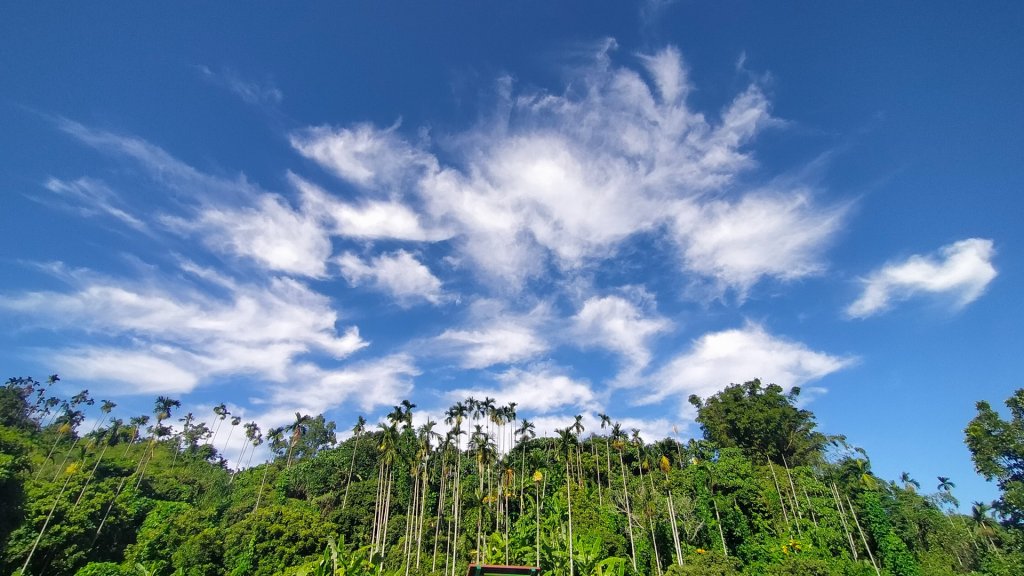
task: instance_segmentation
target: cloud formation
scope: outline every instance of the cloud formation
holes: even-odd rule
[[[635,303],[620,296],[592,297],[586,300],[579,311],[572,320],[574,340],[583,345],[599,346],[614,351],[623,357],[629,369],[636,370],[644,368],[650,362],[651,356],[648,346],[649,340],[657,335],[668,331],[673,326],[668,320],[654,315],[647,315]]]
[[[685,401],[691,393],[705,398],[716,393],[729,383],[742,383],[758,377],[787,388],[814,381],[853,364],[856,360],[851,357],[836,356],[812,350],[804,344],[769,334],[760,324],[748,323],[744,327],[705,334],[696,340],[690,349],[672,358],[656,372],[644,403],[659,402],[670,397],[680,398],[684,413],[692,412]]]
[[[244,79],[234,71],[227,68],[217,73],[205,65],[201,65],[196,67],[204,79],[214,84],[222,87],[232,92],[249,105],[278,105],[283,99],[283,92],[271,83],[262,83]]]
[[[497,387],[489,387],[481,386],[451,390],[446,396],[453,400],[460,400],[471,396],[479,398],[492,397],[501,405],[516,401],[518,410],[534,414],[547,414],[570,408],[581,410],[595,410],[595,395],[588,382],[572,379],[554,366],[542,364],[519,368],[512,368],[496,375]]]
[[[418,301],[426,301],[433,304],[439,304],[442,300],[442,283],[428,268],[407,251],[400,250],[393,253],[382,255],[366,261],[351,253],[344,253],[336,259],[343,277],[352,285],[368,284],[393,296],[398,303],[406,307]]]
[[[90,178],[84,177],[71,181],[51,177],[44,183],[44,187],[62,200],[65,207],[75,210],[80,214],[87,217],[106,216],[111,217],[139,232],[149,234],[149,229],[145,222],[131,213],[119,196],[106,183]]]
[[[445,144],[445,162],[434,153],[431,141],[403,139],[395,126],[384,129],[365,124],[336,128],[320,127],[294,131],[290,141],[297,151],[363,192],[365,206],[385,206],[396,214],[409,207],[403,226],[389,234],[383,225],[373,227],[375,238],[428,239],[420,230],[444,230],[459,254],[483,278],[514,290],[552,270],[569,275],[592,262],[613,257],[617,245],[634,234],[671,230],[683,270],[710,278],[722,289],[735,289],[742,294],[764,277],[792,280],[822,271],[822,251],[842,222],[843,208],[817,206],[807,189],[743,190],[731,186],[754,162],[746,147],[765,128],[776,124],[763,91],[755,83],[734,98],[716,119],[709,119],[686,103],[691,87],[680,53],[672,47],[640,58],[642,72],[611,64],[612,41],[601,47],[590,66],[577,73],[571,88],[562,93],[515,88],[508,78],[499,82],[501,116],[450,138]],[[339,211],[354,210],[348,202]]]
[[[119,381],[142,388],[138,392],[186,392],[215,375],[251,374],[271,382],[284,382],[293,375],[297,360],[314,351],[340,360],[367,346],[354,325],[340,332],[335,327],[340,317],[329,300],[296,280],[284,277],[271,278],[264,284],[244,283],[187,262],[182,271],[216,286],[224,294],[220,297],[208,286],[161,276],[131,282],[74,270],[65,276],[74,283],[68,292],[29,292],[0,300],[1,307],[53,328],[94,335],[98,340],[115,339],[125,344],[93,344],[56,350],[61,369],[70,377]]]
[[[895,303],[922,294],[951,296],[955,307],[962,308],[982,295],[991,281],[998,275],[992,263],[995,251],[992,239],[970,238],[941,247],[935,255],[914,255],[901,262],[891,263],[871,273],[863,280],[864,288],[861,296],[846,309],[846,314],[852,318],[865,318],[885,311]]]

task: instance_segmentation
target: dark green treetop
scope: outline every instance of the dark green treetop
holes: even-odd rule
[[[705,438],[720,447],[736,447],[754,461],[786,462],[789,466],[802,465],[820,459],[829,438],[816,430],[814,415],[809,411],[801,409],[794,405],[801,389],[794,387],[787,395],[779,385],[762,386],[761,381],[757,379],[741,384],[733,384],[704,401],[692,394],[688,400],[698,409],[697,421],[701,426]]]
[[[1011,420],[1005,420],[984,400],[976,404],[977,414],[965,429],[966,437],[965,442],[970,450],[977,471],[987,479],[997,481],[1002,494],[995,504],[996,510],[1003,516],[1005,525],[1024,528],[1024,389],[1018,389],[1005,403],[1010,410]]]

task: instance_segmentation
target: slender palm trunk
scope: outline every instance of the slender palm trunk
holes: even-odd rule
[[[408,576],[411,567],[412,545],[412,538],[416,528],[416,511],[418,510],[419,484],[419,478],[418,471],[414,471],[412,491],[406,517],[406,523],[403,548],[403,552],[405,559],[405,575]]]
[[[429,498],[429,468],[426,464],[422,472],[420,505],[419,516],[419,526],[417,531],[416,544],[416,567],[419,568],[422,548],[422,542],[423,528],[425,520],[426,505]]]
[[[718,528],[723,549],[723,554],[728,558],[728,553],[726,543],[724,538],[724,534],[718,508],[717,503],[712,492],[712,501],[715,512]]]
[[[246,451],[250,446],[251,444],[247,442],[243,447],[237,459],[237,465],[232,473],[229,482],[229,486],[233,481],[237,473],[243,468],[242,461]],[[252,446],[252,450],[255,451],[255,446]]]
[[[777,476],[774,470],[774,466],[770,460],[768,462],[772,474],[774,485],[776,488],[780,501],[780,505],[786,522],[787,528],[791,528],[792,525],[789,519],[786,502],[781,491]]]
[[[62,462],[52,480],[52,481],[56,481],[59,476],[63,472],[72,452],[79,442],[80,442],[81,438],[76,438],[66,453],[64,458]]]
[[[809,495],[805,487],[802,486],[801,489],[805,495],[805,499],[807,503],[807,507],[810,512],[811,518],[816,530],[819,526],[816,519],[816,515],[814,511],[814,508],[810,500]]]
[[[233,424],[229,430],[229,433],[225,441],[224,447],[222,451],[222,453],[226,453],[227,450],[234,430],[234,429],[238,426]]]
[[[851,515],[857,528],[870,560],[878,576],[881,576],[881,573],[869,546],[864,533],[859,523],[853,506],[848,496],[846,498],[849,505]]]
[[[784,455],[780,455],[782,459],[791,490],[795,510],[798,518],[802,520],[802,514],[801,512],[793,478]]]
[[[535,485],[535,496],[536,500],[535,503],[536,519],[535,523],[536,533],[536,562],[535,566],[540,567],[540,514],[541,510],[540,505],[540,492],[541,486],[538,481]]]
[[[442,453],[441,474],[436,515],[437,520],[435,526],[434,544],[433,549],[431,573],[436,572],[437,560],[437,552],[444,507],[447,478],[447,451]],[[450,535],[450,523],[449,525],[449,537]]]
[[[356,439],[351,458],[349,471],[341,508],[344,511],[346,507],[348,495],[355,463],[356,456],[361,438],[360,434]]]
[[[120,494],[127,481],[128,477],[126,476],[122,478],[122,479],[113,497],[109,503],[102,519],[94,535],[90,548],[95,544],[106,521],[116,501],[117,496]]]
[[[455,481],[453,485],[453,501],[454,531],[452,543],[452,557],[451,576],[455,576],[458,564],[457,560],[458,548],[458,539],[461,517],[461,470],[462,458],[461,449],[457,444],[457,461]]]
[[[157,438],[153,437],[143,455],[143,459],[140,462],[139,476],[136,483],[136,489],[140,487],[149,464],[155,455],[155,449]],[[146,458],[148,452],[150,458]]]
[[[384,489],[385,468],[382,460],[378,469],[378,479],[375,494],[375,500],[374,517],[371,534],[371,552],[376,552],[378,548],[379,535],[381,531],[382,515],[382,508]]]
[[[380,552],[383,557],[386,546],[392,494],[393,480],[394,473],[393,468],[389,466],[387,478],[387,494],[385,499],[385,503],[383,511],[383,530],[380,542]]]
[[[265,464],[265,468],[257,498],[254,508],[252,512],[255,513],[258,509],[261,502],[262,495],[271,463],[269,462]]]
[[[481,550],[482,528],[484,508],[484,481],[482,461],[478,461],[479,488],[480,500],[478,508],[478,514],[476,548],[476,563],[480,565],[481,557]]]
[[[100,464],[109,445],[110,444],[105,441],[104,446],[99,455],[95,464],[91,470],[86,482],[83,486],[72,508],[72,510],[76,509],[93,478],[97,469]]]
[[[69,473],[62,488],[55,499],[53,505],[46,518],[42,527],[39,532],[21,569],[22,574],[25,574],[31,559],[46,529],[47,528],[57,506],[71,479],[71,475]]]
[[[569,459],[571,455],[567,454],[566,468],[567,472],[567,482],[566,486],[567,490],[568,512],[568,536],[570,569],[569,576],[573,576],[574,572],[574,558],[573,543],[572,520],[572,511],[571,486],[568,475],[569,471]]]
[[[63,431],[58,431],[58,434],[45,459],[43,464],[49,461],[58,444],[60,440],[64,435]],[[34,479],[38,479],[41,474],[43,469],[43,465],[42,464],[35,474]]]
[[[637,571],[636,556],[636,552],[634,536],[632,528],[632,517],[627,484],[626,480],[623,456],[621,451],[619,452],[620,466],[620,473],[623,485],[623,493],[626,510],[626,517],[628,532],[630,540],[631,560],[634,571]]]
[[[846,520],[844,508],[839,497],[838,490],[833,482],[829,487],[830,490],[839,515],[840,520],[847,538],[854,561],[858,561],[858,555],[856,550],[855,543]]]
[[[676,554],[677,564],[681,566],[683,565],[683,556],[678,531],[678,523],[676,517],[676,513],[673,496],[671,490],[668,493],[668,501],[673,541]]]
[[[599,495],[599,505],[603,506],[602,485],[600,473],[599,460],[595,443],[592,440],[591,444],[592,450],[592,455],[594,458],[595,465],[595,469],[597,476],[597,483]]]
[[[607,475],[608,489],[611,490],[611,475],[610,446],[610,441],[606,436],[606,465]]]

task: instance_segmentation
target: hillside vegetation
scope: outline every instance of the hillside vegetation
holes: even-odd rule
[[[602,414],[600,429],[586,430],[580,416],[566,422],[553,438],[537,437],[532,423],[517,418],[515,405],[499,406],[491,399],[466,399],[447,410],[443,435],[437,422],[413,426],[414,403],[402,402],[375,428],[359,418],[349,439],[337,444],[334,422],[300,413],[289,426],[265,431],[230,414],[223,404],[210,415],[182,414],[177,400],[160,396],[151,415],[123,416],[110,401],[96,401],[85,391],[67,399],[50,396],[58,377],[45,382],[13,377],[0,391],[0,570],[7,574],[106,576],[147,574],[193,576],[303,574],[462,576],[471,562],[536,565],[551,576],[702,575],[883,575],[1024,574],[1024,424],[1024,389],[1008,400],[1013,419],[1007,421],[983,402],[965,433],[980,473],[999,483],[1003,496],[993,504],[974,502],[971,514],[962,514],[950,478],[886,480],[873,475],[867,453],[817,429],[813,413],[795,406],[799,392],[755,381],[731,386],[709,399],[691,397],[704,438],[688,440],[644,438]],[[234,470],[225,463],[232,436],[244,435],[249,442],[230,460],[248,464],[265,442],[275,457],[269,462]],[[87,413],[97,423],[84,429]]]

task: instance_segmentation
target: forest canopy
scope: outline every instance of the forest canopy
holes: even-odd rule
[[[934,492],[905,472],[898,481],[875,477],[866,451],[848,445],[842,436],[819,433],[813,413],[796,405],[800,393],[756,380],[730,386],[706,399],[692,397],[703,438],[646,439],[602,413],[600,430],[587,430],[580,415],[567,421],[554,437],[537,437],[533,422],[518,418],[515,404],[499,405],[492,398],[460,400],[446,411],[444,421],[413,426],[416,405],[405,400],[374,426],[358,417],[347,440],[337,443],[336,424],[322,416],[297,413],[289,425],[264,431],[218,404],[210,415],[182,414],[180,401],[162,396],[155,399],[152,414],[122,415],[113,401],[94,399],[86,389],[64,398],[57,375],[42,381],[12,377],[0,391],[0,567],[5,573],[60,576],[181,575],[461,575],[471,563],[533,565],[554,576],[699,575],[936,575],[1024,573],[1021,513],[1023,389],[1008,400],[1012,419],[1005,420],[983,401],[965,433],[980,474],[998,482],[1003,496],[993,505],[975,501],[969,515],[959,512],[952,479],[939,476]],[[240,454],[223,455],[231,434],[243,434],[247,442]],[[270,448],[271,460],[251,465],[263,444]]]

